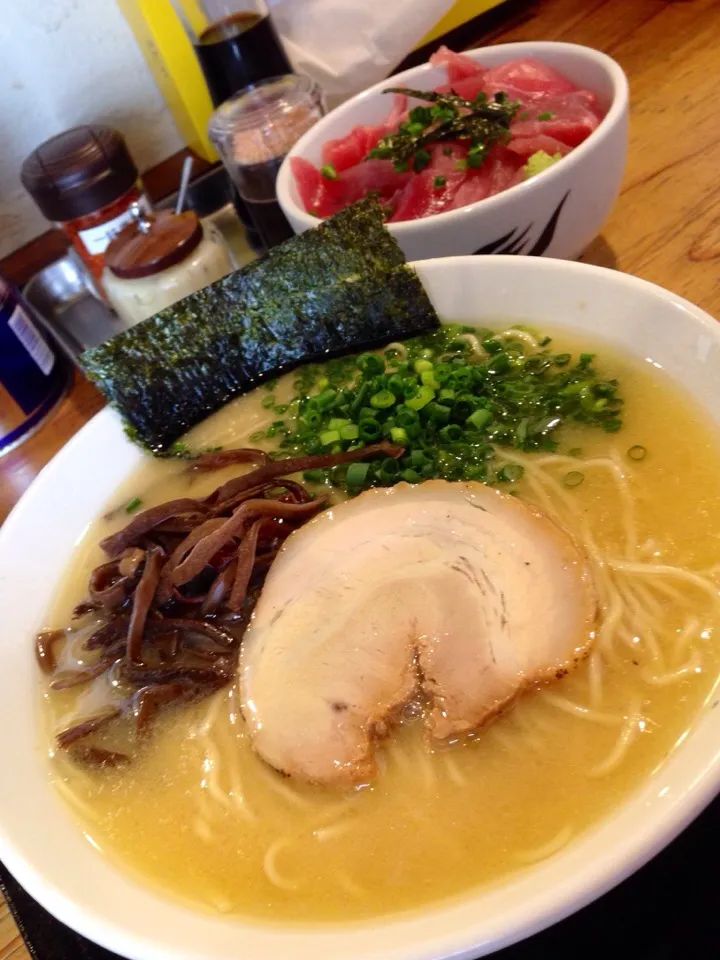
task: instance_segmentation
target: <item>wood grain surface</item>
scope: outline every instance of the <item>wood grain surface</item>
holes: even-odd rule
[[[631,92],[631,127],[628,163],[620,199],[600,234],[584,254],[583,261],[614,267],[666,286],[720,317],[720,126],[716,119],[720,96],[720,0],[538,0],[514,15],[512,23],[478,39],[482,43],[535,39],[562,40],[597,47],[614,57],[628,74]],[[100,396],[77,374],[70,392],[43,427],[21,446],[0,460],[0,522],[45,463],[103,405]],[[0,960],[25,960],[29,958],[5,905],[0,900]]]

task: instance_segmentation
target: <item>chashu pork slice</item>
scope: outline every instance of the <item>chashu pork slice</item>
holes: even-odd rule
[[[402,705],[423,691],[431,703],[426,721],[431,737],[444,740],[480,727],[531,684],[564,675],[585,655],[592,641],[596,602],[587,563],[568,535],[536,509],[480,483],[436,481],[370,490],[319,515],[290,536],[274,562],[242,644],[240,671],[242,702],[255,750],[273,768],[305,781],[343,786],[367,782],[375,773],[374,742]]]

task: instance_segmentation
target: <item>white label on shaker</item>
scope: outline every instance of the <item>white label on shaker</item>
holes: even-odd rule
[[[131,210],[127,210],[113,219],[94,227],[78,231],[78,237],[90,254],[95,255],[103,253],[117,232],[134,218]]]
[[[54,365],[55,359],[54,354],[23,309],[17,305],[8,322],[8,326],[20,341],[36,364],[45,375],[49,375]]]

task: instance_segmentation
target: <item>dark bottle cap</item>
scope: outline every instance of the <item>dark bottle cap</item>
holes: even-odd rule
[[[144,215],[126,226],[113,238],[105,252],[105,265],[116,276],[123,279],[136,279],[153,275],[182,261],[198,246],[203,236],[202,226],[196,214],[192,210],[177,214],[170,211],[160,211],[155,214]]]
[[[66,221],[90,214],[114,201],[128,191],[138,179],[138,172],[121,134],[114,129],[98,125],[85,125],[70,129],[44,142],[24,160],[21,171],[21,181],[43,214],[51,221]]]

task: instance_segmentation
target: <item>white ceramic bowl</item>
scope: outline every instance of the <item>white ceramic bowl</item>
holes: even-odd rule
[[[584,46],[555,42],[520,42],[472,50],[467,55],[490,67],[518,57],[535,56],[567,75],[577,85],[595,92],[607,114],[589,138],[554,167],[507,191],[458,209],[415,220],[388,225],[409,260],[481,253],[511,253],[575,259],[599,231],[618,194],[625,163],[627,142],[628,96],[627,78],[617,63],[603,53]],[[391,86],[407,86],[417,89],[430,89],[446,81],[445,69],[427,64],[401,73],[370,88],[341,105],[316,124],[296,143],[280,168],[277,180],[277,199],[296,234],[317,226],[320,221],[303,210],[288,161],[297,155],[319,165],[323,142],[346,134],[357,124],[379,123],[388,115],[391,100],[381,92]]]
[[[477,957],[526,936],[576,910],[627,876],[672,839],[713,798],[720,784],[720,727],[711,712],[701,717],[673,755],[626,803],[555,856],[488,890],[471,891],[456,900],[427,907],[420,913],[344,926],[271,926],[256,922],[236,922],[194,911],[147,888],[92,848],[49,784],[37,709],[38,683],[31,644],[77,540],[143,455],[125,439],[117,415],[105,409],[86,426],[42,472],[0,531],[0,609],[2,613],[0,692],[4,723],[0,723],[0,857],[28,891],[61,920],[108,948],[137,960],[267,960],[282,957],[306,960],[439,960]],[[720,423],[720,326],[698,308],[672,294],[636,278],[587,265],[547,259],[500,256],[433,260],[416,267],[439,313],[446,318],[475,324],[509,316],[603,338],[637,357],[659,363],[692,396],[712,420]]]

